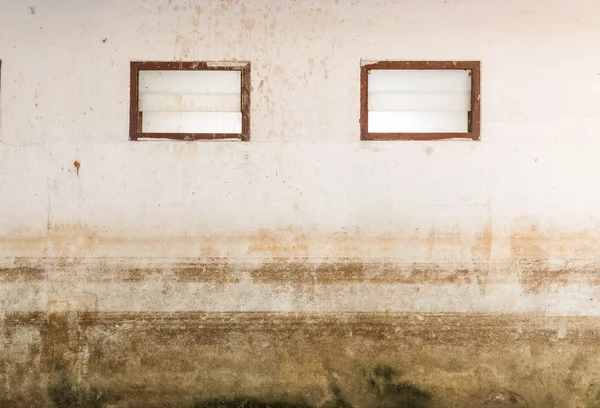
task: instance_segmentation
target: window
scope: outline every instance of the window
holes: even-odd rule
[[[244,62],[131,62],[130,140],[166,138],[170,139],[191,140],[236,139],[247,141],[250,135],[250,63]]]
[[[361,110],[360,114],[361,140],[433,140],[457,138],[480,139],[480,63],[476,61],[382,61],[374,63],[363,63],[361,67]]]

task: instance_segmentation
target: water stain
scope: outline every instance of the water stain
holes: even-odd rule
[[[77,381],[68,365],[64,362],[60,362],[56,365],[48,390],[48,394],[55,408],[105,408],[110,404],[118,400],[108,392],[94,388],[82,386],[82,383]]]

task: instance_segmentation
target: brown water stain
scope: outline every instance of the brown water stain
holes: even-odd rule
[[[314,263],[304,260],[297,260],[279,259],[263,262],[251,272],[252,280],[258,283],[311,285],[316,284],[324,285],[350,283],[405,284],[439,284],[466,283],[470,282],[469,271],[462,269],[450,270],[434,264],[395,264],[391,262],[365,262],[358,259],[351,258],[329,260],[319,263]]]
[[[129,407],[187,406],[192,401],[208,403],[216,398],[226,402],[246,398],[250,401],[282,401],[300,396],[311,407],[335,407],[332,403],[341,399],[353,406],[381,407],[376,403],[398,394],[385,394],[386,389],[406,392],[403,397],[422,396],[414,401],[428,404],[414,406],[456,408],[467,406],[490,406],[483,402],[507,400],[527,401],[534,406],[545,406],[549,393],[558,406],[573,406],[574,401],[592,403],[595,397],[588,384],[596,376],[595,350],[600,339],[599,319],[582,317],[548,317],[528,315],[423,314],[344,313],[315,315],[276,313],[215,313],[193,312],[167,313],[83,313],[8,313],[0,324],[3,339],[11,344],[8,367],[16,367],[20,347],[32,347],[16,340],[19,333],[38,331],[40,344],[27,359],[28,369],[20,371],[21,381],[28,383],[34,373],[45,373],[35,384],[49,389],[41,394],[33,389],[15,387],[10,394],[0,395],[0,400],[37,401],[78,401],[78,407],[88,407],[80,401],[92,401],[97,397],[107,398],[102,404],[115,404],[125,400]],[[35,336],[27,340],[36,344]]]
[[[215,283],[219,284],[230,283],[235,283],[239,282],[239,278],[235,273],[236,267],[226,259],[213,259],[208,261],[203,260],[178,263],[172,268],[171,272],[174,276],[176,281],[183,283],[196,282]]]
[[[518,273],[520,282],[526,293],[538,293],[549,290],[554,290],[563,286],[575,284],[600,285],[600,277],[597,273],[600,263],[596,256],[600,248],[600,235],[597,230],[577,231],[569,231],[548,229],[544,230],[535,223],[516,227],[509,238],[509,243],[513,267]]]
[[[46,276],[46,272],[45,268],[40,267],[24,266],[15,266],[13,267],[0,267],[0,283],[23,283],[30,282],[43,281]]]

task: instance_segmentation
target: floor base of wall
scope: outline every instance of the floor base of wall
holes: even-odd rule
[[[310,315],[271,313],[129,313],[67,312],[63,313],[6,313],[0,321],[0,407],[161,407],[246,408],[373,407],[390,408],[413,407],[594,407],[600,404],[599,364],[600,319],[580,317],[546,317],[526,315],[360,314]]]

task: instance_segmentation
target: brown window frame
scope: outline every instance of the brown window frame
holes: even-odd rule
[[[403,140],[408,141],[453,139],[458,138],[465,139],[480,140],[481,126],[481,108],[480,61],[381,61],[361,65],[360,84],[360,137],[362,141],[390,141]],[[468,133],[444,133],[440,132],[430,133],[369,133],[368,128],[368,78],[371,70],[402,70],[400,69],[415,70],[456,70],[460,69],[471,70],[471,109],[468,120]]]
[[[237,139],[244,141],[250,141],[250,95],[251,91],[250,62],[185,62],[137,61],[132,61],[130,65],[130,141],[136,141],[141,138],[158,139],[170,139],[190,141],[195,140],[210,140]],[[230,71],[234,70],[241,71],[241,99],[242,129],[241,133],[142,133],[142,114],[139,110],[138,102],[139,94],[139,72],[146,70],[166,70],[223,71]]]

